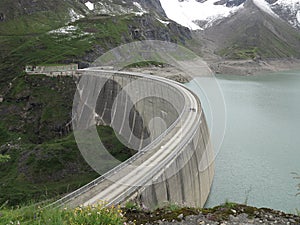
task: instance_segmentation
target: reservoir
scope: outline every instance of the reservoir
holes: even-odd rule
[[[258,207],[267,207],[295,214],[296,209],[300,209],[300,195],[296,196],[299,191],[297,185],[300,179],[294,179],[300,172],[300,71],[289,71],[251,76],[218,75],[217,80],[223,93],[226,109],[227,122],[223,142],[216,155],[215,166],[215,176],[210,196],[205,207],[212,207],[228,201],[246,204]],[[207,104],[203,97],[192,81],[186,85],[193,90],[200,96],[207,119],[211,120]],[[202,78],[198,78],[197,82],[201,82]]]

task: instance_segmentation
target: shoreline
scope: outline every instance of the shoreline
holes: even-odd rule
[[[175,205],[153,211],[144,211],[137,208],[129,209],[126,210],[127,219],[129,223],[136,220],[136,224],[145,224],[152,225],[156,224],[165,225],[190,225],[194,224],[205,225],[216,225],[225,224],[229,225],[248,224],[248,225],[253,224],[257,225],[262,224],[270,225],[279,224],[295,225],[300,223],[300,219],[299,215],[290,214],[280,211],[267,208],[261,208],[240,204],[228,202],[212,208],[203,208],[201,209],[185,207],[180,207]]]
[[[268,73],[293,70],[300,70],[300,59],[270,59],[268,60],[257,60],[259,61],[251,60],[223,60],[216,62],[210,62],[209,64],[211,69],[217,74],[236,75],[245,76],[258,75],[264,73]]]
[[[231,60],[207,61],[207,63],[210,68],[216,75],[221,74],[228,75],[249,76],[258,75],[264,73],[270,73],[283,71],[296,70],[300,70],[300,59],[271,59],[267,60]],[[187,83],[191,81],[191,77],[183,71],[182,71],[177,68],[168,65],[164,66],[156,66],[152,65],[154,66],[138,67],[126,68],[126,71],[135,72],[158,76],[162,77],[176,81],[180,83]]]

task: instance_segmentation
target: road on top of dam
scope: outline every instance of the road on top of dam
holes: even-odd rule
[[[137,77],[141,77],[165,83],[179,90],[183,95],[185,100],[183,110],[180,115],[166,135],[162,139],[157,142],[150,143],[151,149],[145,151],[141,150],[136,155],[110,171],[100,179],[98,178],[94,181],[59,200],[56,204],[74,207],[81,205],[92,205],[102,201],[109,205],[122,203],[150,181],[154,178],[165,168],[167,168],[170,161],[176,157],[193,136],[197,127],[202,123],[201,119],[202,111],[199,99],[189,90],[182,85],[169,79],[137,73],[106,70],[91,68],[92,69],[81,70],[83,74],[87,72],[111,73],[119,76],[126,75]]]

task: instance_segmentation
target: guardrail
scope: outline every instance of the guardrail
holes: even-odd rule
[[[122,202],[128,198],[133,193],[139,190],[141,186],[142,186],[147,183],[147,181],[150,179],[145,177],[143,180],[141,180],[139,185],[132,186],[127,189],[124,193],[106,204],[107,205],[116,205]],[[200,127],[199,124],[200,122],[201,125],[201,120],[199,120],[199,123],[197,123],[195,123],[192,129],[191,128],[192,134],[188,135],[190,136],[187,140],[187,141],[182,143],[178,146],[176,148],[174,152],[174,154],[168,156],[165,160],[165,161],[169,161],[175,158],[174,155],[175,153],[176,155],[180,154],[180,150],[184,149],[185,146],[188,145],[193,138],[197,131]],[[165,166],[165,164],[160,164],[153,172],[153,174],[157,174],[157,172],[162,170]],[[200,119],[203,112],[201,110]]]
[[[108,177],[116,173],[125,167],[131,164],[142,156],[151,149],[164,138],[164,136],[172,130],[178,123],[182,117],[187,108],[186,104],[184,104],[183,109],[178,118],[158,137],[148,145],[133,156],[112,169],[89,183],[69,194],[47,206],[48,207],[58,207],[67,204],[70,200],[74,199],[82,194],[87,192],[100,183]],[[184,86],[174,81],[164,78],[153,76],[148,76],[143,74],[115,71],[93,70],[88,70],[88,72],[99,72],[112,73],[118,75],[123,75],[123,74],[135,77],[140,77],[161,82],[165,83],[169,85],[178,90],[177,85],[181,86],[185,88]],[[130,191],[129,188],[126,193]],[[184,95],[179,92],[182,96]]]

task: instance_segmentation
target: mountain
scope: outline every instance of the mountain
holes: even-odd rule
[[[162,8],[159,0],[148,1],[146,0],[125,0],[127,1],[119,0],[110,1],[108,0],[101,1],[97,0],[81,0],[79,1],[83,3],[89,8],[89,12],[91,13],[115,15],[117,14],[136,13],[138,14],[143,13],[151,13],[155,14],[159,16],[167,16]]]
[[[239,9],[241,8],[241,5],[236,2],[234,4],[229,1],[209,0],[171,0],[173,1],[167,0],[160,0],[163,8],[169,18],[184,26],[188,27],[193,30],[202,30],[214,24],[214,22],[227,17],[231,15]]]
[[[102,0],[60,0],[62,1],[54,0],[50,1],[34,0],[20,0],[16,1],[2,0],[0,4],[0,21],[3,21],[12,19],[16,19],[20,17],[32,15],[36,16],[40,13],[54,12],[60,14],[62,13],[67,14],[71,11],[73,11],[77,14],[81,14],[81,17],[91,13],[100,14],[107,14],[111,15],[126,14],[136,12],[138,13],[143,12],[150,12],[155,13],[158,15],[165,16],[164,10],[162,8],[159,0],[146,1],[146,0]],[[70,15],[70,19],[72,19],[72,15],[68,14]]]
[[[284,20],[282,19],[269,8],[267,4],[258,4],[256,0],[253,1],[249,0],[243,4],[243,8],[239,10],[232,16],[219,21],[213,26],[206,29],[201,35],[215,43],[215,47],[214,52],[219,55],[225,58],[236,59],[246,59],[250,58],[254,59],[265,58],[289,58],[291,57],[300,58],[300,32],[291,26]]]
[[[144,0],[100,0],[92,0],[88,1],[84,0],[24,0],[13,1],[7,0],[2,0],[0,3],[0,34],[5,35],[12,35],[30,33],[38,33],[53,29],[67,24],[70,22],[74,22],[79,19],[94,15],[99,15],[99,14],[112,16],[130,14],[142,15],[146,13],[150,13],[160,18],[167,18],[161,6],[159,0],[148,1]]]
[[[201,45],[200,49],[194,46],[193,50],[201,54],[207,59],[217,60],[228,59],[263,59],[286,58],[300,58],[300,0],[176,0],[172,1],[166,0],[160,0],[163,7],[168,17],[180,24],[194,30],[194,38],[201,41]]]
[[[85,64],[92,61],[108,50],[121,44],[136,40],[149,39],[154,39],[184,43],[187,40],[191,39],[191,32],[186,28],[168,19],[165,14],[159,0],[148,1],[144,0],[92,0],[88,1],[84,0],[24,0],[12,1],[4,0],[0,2],[0,38],[1,50],[0,55],[3,59],[5,64],[12,68],[9,62],[16,62],[11,65],[18,63],[19,69],[27,64],[50,63],[58,63],[74,61],[77,62],[85,61]]]
[[[32,199],[41,200],[74,190],[95,178],[97,174],[86,164],[78,149],[72,132],[68,125],[72,118],[72,102],[76,88],[75,78],[69,77],[53,78],[41,75],[29,75],[24,72],[25,65],[55,65],[73,63],[78,63],[81,68],[86,67],[103,53],[122,44],[147,39],[152,39],[176,42],[184,45],[191,41],[191,30],[166,18],[163,10],[158,0],[103,0],[99,1],[67,0],[0,0],[0,136],[0,154],[10,155],[11,159],[0,166],[0,205],[7,204],[13,205],[27,202]],[[123,160],[128,157],[128,152],[114,137],[114,131],[103,128],[104,138],[112,150]]]
[[[272,3],[270,6],[274,12],[278,15],[284,20],[288,22],[294,27],[300,29],[300,1],[298,0],[277,0],[275,1],[269,0],[270,3]]]
[[[236,12],[243,9],[244,5],[248,0],[175,0],[171,1],[167,0],[161,0],[162,5],[168,17],[173,20],[182,25],[194,30],[205,29],[212,26],[220,20],[232,16]],[[290,23],[293,27],[300,28],[300,0],[253,0],[255,4],[266,12],[273,13],[282,19]]]

